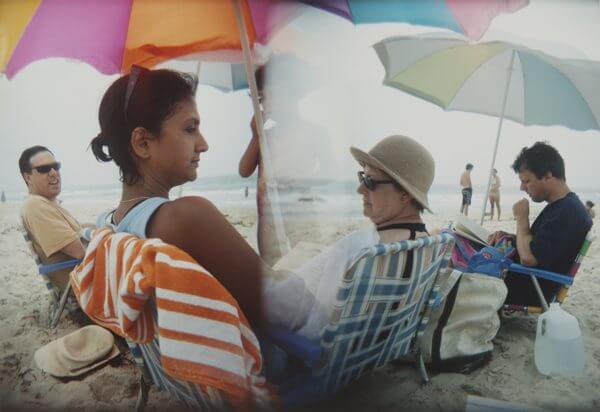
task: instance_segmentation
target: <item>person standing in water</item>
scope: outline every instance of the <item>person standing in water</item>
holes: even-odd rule
[[[460,178],[461,191],[462,197],[462,202],[461,206],[460,213],[468,217],[468,209],[471,202],[473,190],[472,191],[471,172],[474,166],[470,163],[466,163],[466,170],[462,174]]]
[[[490,206],[491,206],[490,220],[493,220],[494,210],[496,206],[498,216],[498,220],[500,220],[501,211],[500,204],[500,190],[501,182],[499,177],[497,173],[497,169],[493,168],[492,172],[489,195]]]

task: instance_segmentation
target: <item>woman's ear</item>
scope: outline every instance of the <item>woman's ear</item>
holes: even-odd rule
[[[150,141],[153,137],[149,131],[143,127],[136,127],[131,134],[131,146],[135,155],[142,159],[146,159],[150,157]]]

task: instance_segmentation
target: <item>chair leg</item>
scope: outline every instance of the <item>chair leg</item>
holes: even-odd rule
[[[544,312],[548,310],[549,308],[548,304],[539,285],[538,281],[536,277],[532,275],[531,279],[534,285],[536,292],[537,293],[541,303]]]
[[[69,280],[62,294],[52,318],[50,326],[51,328],[55,328],[58,322],[63,311],[68,297],[71,290],[71,285],[70,280]]]
[[[423,384],[428,384],[430,381],[430,379],[427,372],[425,364],[424,359],[420,350],[419,350],[417,354],[417,365],[421,378]]]
[[[149,386],[145,379],[143,373],[140,376],[140,386],[136,403],[135,408],[135,412],[140,412],[144,410],[148,398]]]

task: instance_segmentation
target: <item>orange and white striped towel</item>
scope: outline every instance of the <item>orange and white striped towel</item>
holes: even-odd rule
[[[141,239],[127,233],[114,233],[109,227],[94,230],[83,261],[71,274],[72,286],[82,308],[91,319],[119,335],[139,343],[147,343],[156,337],[159,341],[162,367],[172,377],[222,390],[234,406],[252,405],[264,407],[269,404],[271,396],[263,377],[258,375],[263,365],[259,343],[235,299],[218,281],[182,250],[156,239]],[[158,331],[155,331],[152,308],[148,301],[154,297],[156,302]]]

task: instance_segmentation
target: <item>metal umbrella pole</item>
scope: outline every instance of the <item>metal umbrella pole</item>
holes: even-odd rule
[[[240,0],[234,0],[234,7],[241,41],[248,84],[250,89],[253,106],[259,141],[259,146],[264,168],[263,172],[266,182],[268,200],[271,204],[273,210],[275,231],[277,238],[277,242],[281,255],[286,254],[291,248],[289,241],[284,230],[282,215],[280,208],[278,191],[273,178],[270,153],[265,139],[263,118],[258,97],[258,92],[255,78],[246,25],[243,15]]]
[[[512,77],[512,73],[514,69],[515,50],[513,49],[511,53],[511,58],[510,63],[508,67],[508,75],[504,93],[504,96],[502,106],[502,112],[500,117],[494,149],[493,156],[488,178],[487,185],[484,197],[483,205],[481,214],[480,225],[483,225],[486,210],[487,202],[489,198],[489,192],[491,185],[491,181],[497,153],[503,122],[505,115],[506,106],[508,94],[508,90],[511,82]]]

